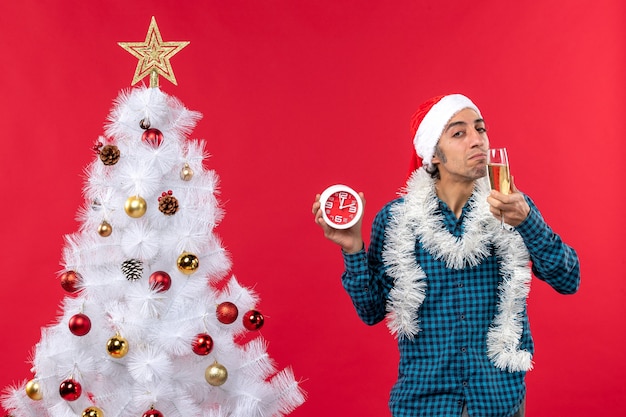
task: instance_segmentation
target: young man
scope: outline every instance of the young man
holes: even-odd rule
[[[387,317],[389,329],[398,337],[400,358],[398,379],[391,392],[389,406],[394,416],[464,416],[497,417],[524,416],[525,374],[532,366],[533,344],[529,330],[526,303],[532,272],[560,293],[571,294],[577,291],[580,279],[578,256],[545,222],[532,200],[513,187],[508,195],[490,190],[486,177],[489,142],[484,121],[477,106],[464,95],[454,94],[434,98],[421,105],[413,119],[415,151],[423,166],[417,164],[401,197],[387,204],[377,215],[373,223],[370,247],[365,249],[360,223],[347,230],[332,229],[323,221],[318,195],[312,207],[316,223],[321,226],[327,238],[341,246],[346,269],[341,278],[359,316],[365,323],[373,325]],[[508,226],[501,228],[502,217]]]

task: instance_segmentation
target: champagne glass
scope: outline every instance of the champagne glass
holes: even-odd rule
[[[487,166],[488,168],[488,175],[491,189],[496,190],[506,195],[510,194],[511,190],[511,184],[509,167],[508,156],[506,148],[490,148],[488,154]],[[502,214],[501,219],[501,225],[504,229],[504,217]]]

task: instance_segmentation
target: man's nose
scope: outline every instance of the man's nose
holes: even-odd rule
[[[480,146],[484,145],[487,141],[486,135],[482,133],[475,130],[473,130],[470,136],[471,144],[473,146]]]

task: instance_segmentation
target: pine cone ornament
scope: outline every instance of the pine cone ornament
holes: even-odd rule
[[[141,261],[136,259],[130,259],[123,262],[121,268],[126,278],[130,281],[134,281],[139,279],[142,277],[143,265]]]
[[[159,209],[163,214],[168,215],[172,215],[176,213],[178,209],[178,201],[172,194],[171,190],[167,192],[163,192],[161,197],[158,198],[159,204]]]
[[[116,164],[119,160],[120,156],[120,152],[118,147],[114,145],[106,145],[100,149],[99,154],[101,161],[107,166]]]

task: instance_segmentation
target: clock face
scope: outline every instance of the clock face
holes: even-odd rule
[[[322,214],[327,224],[334,228],[341,229],[347,229],[357,223],[361,216],[363,211],[363,206],[361,198],[355,191],[348,187],[343,185],[334,185],[325,190],[322,194],[320,198],[322,209]]]

